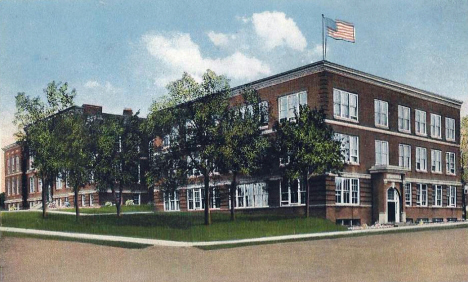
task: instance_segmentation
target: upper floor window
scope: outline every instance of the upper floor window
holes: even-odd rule
[[[455,175],[455,153],[451,152],[447,152],[446,155],[446,173],[449,174]]]
[[[418,147],[416,147],[416,170],[421,171],[427,171],[427,161],[426,148]]]
[[[410,108],[408,107],[403,106],[399,105],[398,108],[398,129],[401,131],[408,132],[412,131],[410,129]]]
[[[295,117],[295,113],[299,114],[299,106],[302,105],[307,105],[307,92],[305,91],[300,91],[302,92],[295,93],[288,95],[280,97],[279,97],[278,101],[279,107],[279,118],[280,122],[284,120],[294,119]]]
[[[62,189],[63,184],[62,181],[62,177],[61,173],[59,173],[56,178],[56,190]]]
[[[388,165],[389,163],[388,144],[388,142],[386,141],[375,140],[375,156],[376,160],[375,164],[378,165]]]
[[[431,137],[437,138],[441,138],[441,115],[431,114]]]
[[[348,119],[358,121],[358,95],[344,91],[336,89],[335,88],[333,93],[334,109],[334,116],[340,118]]]
[[[29,180],[30,191],[28,192],[33,193],[35,192],[34,177],[30,177]]]
[[[306,193],[304,185],[302,185],[298,179],[293,180],[291,179],[284,178],[280,184],[280,188],[281,206],[300,205],[305,203],[305,193]]]
[[[425,111],[417,110],[415,112],[415,130],[416,134],[421,135],[426,135],[426,113]]]
[[[171,133],[164,136],[162,143],[163,147],[167,147],[171,145],[177,138],[179,131],[178,127],[177,126],[173,126],[171,130]]]
[[[28,163],[28,167],[30,170],[34,169],[34,157],[35,156],[31,155],[30,154]]]
[[[19,156],[16,156],[16,167],[15,171],[18,172],[20,171],[20,165]]]
[[[342,153],[345,159],[345,162],[353,164],[359,164],[359,137],[357,136],[352,136],[344,134],[336,133],[335,136],[337,140],[341,141],[341,145]]]
[[[406,183],[404,184],[405,198],[405,202],[406,206],[411,206],[412,202],[412,188],[411,183]]]
[[[346,204],[359,205],[359,179],[355,178],[347,178],[335,177],[335,204]]]
[[[379,100],[374,100],[374,106],[375,124],[376,126],[387,127],[388,127],[388,102],[383,101]]]
[[[266,101],[262,101],[258,103],[259,113],[259,119],[261,126],[264,126],[268,125],[269,117],[269,109],[268,102]],[[238,111],[242,118],[244,118],[245,114],[248,114],[253,115],[253,110],[254,110],[252,105],[243,105]],[[301,92],[303,96],[300,96],[304,99],[306,92]],[[281,97],[280,100],[285,97]],[[306,105],[306,100],[305,103]]]
[[[7,161],[7,174],[10,174],[11,172],[11,166],[10,159],[12,158],[8,158]]]
[[[399,146],[399,166],[402,167],[407,168],[411,168],[411,145],[401,144]]]
[[[455,141],[455,119],[449,118],[445,118],[446,135],[446,139],[450,141]]]
[[[452,207],[456,207],[456,187],[454,186],[448,186],[447,189],[447,206]]]
[[[441,173],[442,171],[442,166],[441,153],[443,153],[439,150],[431,150],[431,164],[432,172]]]
[[[41,192],[43,188],[43,184],[42,179],[38,178],[38,192]]]

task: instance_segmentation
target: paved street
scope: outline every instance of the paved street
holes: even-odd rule
[[[144,249],[126,249],[86,244],[34,239],[4,238],[0,239],[0,263],[2,270],[3,281],[192,281],[371,281],[468,281],[468,228],[459,229],[370,236],[254,246],[211,251],[204,251],[194,248],[152,247]]]

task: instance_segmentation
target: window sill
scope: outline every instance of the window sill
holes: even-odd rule
[[[360,204],[343,203],[342,203],[335,203],[335,206],[340,207],[353,207],[360,206]]]
[[[346,118],[339,116],[334,115],[334,118],[338,120],[346,121],[358,124],[359,122],[359,120],[352,119],[350,118]]]
[[[345,162],[346,165],[353,166],[360,166],[360,163],[350,162]]]
[[[269,206],[264,206],[260,207],[235,207],[235,210],[239,210],[254,209],[258,209],[269,208]]]
[[[457,141],[454,139],[452,139],[446,138],[446,141],[453,142]]]
[[[451,176],[456,176],[456,173],[446,173],[446,175]],[[441,172],[441,174],[442,174],[442,173]]]
[[[376,128],[387,129],[388,131],[389,128],[387,124],[387,126],[376,124],[375,125]]]
[[[441,172],[436,171],[432,171],[431,170],[432,174],[436,174],[440,175],[444,174],[440,171]]]
[[[415,135],[423,137],[427,137],[427,133],[420,133],[416,132]]]
[[[442,137],[440,136],[435,136],[431,135],[431,138],[435,139],[442,140]]]
[[[267,130],[269,126],[267,125],[263,125],[265,126],[260,126],[259,129],[262,130]]]
[[[416,169],[416,172],[425,173],[427,173],[427,170],[420,170]]]
[[[398,131],[402,133],[411,134],[411,130],[398,129]]]
[[[281,204],[280,208],[281,207],[302,207],[306,205],[304,204]]]

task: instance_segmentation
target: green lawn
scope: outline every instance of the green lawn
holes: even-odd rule
[[[333,231],[346,230],[346,228],[335,224],[327,220],[315,218],[306,219],[301,217],[293,216],[263,215],[237,215],[237,221],[233,222],[229,221],[229,214],[213,213],[213,223],[210,227],[204,225],[203,213],[160,213],[125,215],[120,218],[113,216],[84,216],[76,223],[73,215],[49,214],[47,219],[42,218],[41,213],[33,212],[2,212],[1,217],[2,226],[59,231],[112,235],[180,241],[208,241],[238,239],[295,234]]]
[[[93,214],[112,213],[116,213],[116,206],[112,206],[110,207],[102,206],[104,207],[96,208],[80,208],[80,213],[89,214]],[[143,212],[153,211],[153,206],[149,205],[136,205],[132,206],[122,206],[121,209],[122,212],[140,212],[145,211]],[[65,208],[61,209],[57,209],[57,211],[60,211],[75,212],[75,208]]]

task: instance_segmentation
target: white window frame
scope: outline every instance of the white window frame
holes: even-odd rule
[[[16,167],[15,172],[20,172],[20,163],[19,156],[16,156],[16,165],[15,163]]]
[[[400,105],[398,105],[398,129],[400,132],[411,133],[411,109],[408,107]]]
[[[405,201],[405,205],[407,206],[411,206],[412,204],[412,183],[408,182],[407,182],[405,183],[404,183]]]
[[[456,207],[456,186],[448,186],[447,189],[447,206],[450,207]]]
[[[235,196],[235,208],[237,209],[256,208],[260,208],[269,207],[268,200],[269,196],[267,186],[265,182],[256,182],[254,183],[249,183],[237,185]]]
[[[437,207],[441,207],[442,205],[442,196],[443,190],[441,185],[433,185],[433,206]]]
[[[33,170],[34,168],[34,156],[32,155],[29,156],[28,164],[28,168],[29,170]]]
[[[375,126],[377,127],[388,128],[388,121],[389,123],[388,114],[388,102],[376,99],[374,99],[374,118]]]
[[[358,165],[359,165],[360,160],[359,159],[360,152],[359,154],[359,137],[357,136],[350,135],[338,133],[335,133],[335,138],[341,142],[341,150],[343,155],[345,159],[345,163],[349,164]]]
[[[428,205],[428,193],[427,184],[423,184],[419,183],[421,184],[417,184],[417,205],[423,207],[427,207]]]
[[[416,171],[423,172],[427,172],[427,149],[422,147],[416,147]],[[418,169],[418,165],[419,163],[419,167]]]
[[[436,114],[432,114],[431,112],[431,137],[434,138],[440,139],[442,138],[441,133],[441,116]]]
[[[283,119],[294,121],[295,119],[295,112],[299,115],[299,109],[300,105],[307,105],[307,91],[301,91],[299,92],[290,94],[282,96],[278,98],[278,115],[280,123]]]
[[[455,141],[455,129],[456,131],[455,123],[455,119],[446,117],[445,120],[445,124],[446,140],[449,141]]]
[[[62,177],[61,173],[59,173],[56,178],[56,190],[61,190],[63,188]]]
[[[42,192],[43,186],[42,179],[40,178],[38,178],[38,192]]]
[[[186,190],[187,200],[187,210],[203,210],[205,206],[204,199],[204,188],[191,188]],[[220,205],[216,205],[216,198],[220,199],[219,191],[219,187],[210,187],[211,196],[210,209],[219,209]],[[195,195],[199,193],[199,197],[197,202],[195,196]],[[190,209],[190,202],[194,205]],[[190,194],[192,194],[192,197],[190,197]],[[199,206],[196,205],[199,204]]]
[[[11,172],[11,161],[10,163],[11,157],[8,157],[7,160],[7,174],[10,174]]]
[[[427,136],[427,116],[425,111],[415,109],[415,131],[416,135],[425,136]]]
[[[81,194],[81,206],[84,207],[86,206],[86,201],[85,203],[86,199],[85,194]]]
[[[34,193],[35,192],[34,177],[35,176],[31,176],[30,178],[29,176],[29,191],[30,193]]]
[[[179,192],[180,191],[176,190],[171,192],[163,192],[164,206],[164,211],[180,211],[180,201]]]
[[[335,177],[335,205],[351,205],[355,206],[360,204],[360,183],[358,178],[351,178]]]
[[[359,103],[358,94],[353,93],[333,88],[334,118],[347,120],[357,122],[359,121],[358,115],[359,107]]]
[[[431,150],[431,171],[434,173],[442,173],[442,152],[439,150]]]
[[[388,141],[379,140],[375,140],[375,165],[389,165],[389,152]],[[384,159],[384,163],[383,161]]]
[[[6,188],[7,194],[7,196],[11,195],[12,183],[12,178],[10,178],[6,180],[7,186],[7,190]]]
[[[405,168],[407,168],[411,169],[411,146],[406,144],[399,144],[399,166]]]
[[[449,175],[456,175],[456,168],[455,153],[453,152],[446,152],[446,174]]]
[[[93,200],[93,195],[91,192],[89,195],[89,206],[92,207],[93,206],[93,202],[94,198]]]
[[[287,181],[288,185],[288,191],[284,192],[282,188],[283,184],[284,181],[280,181],[279,194],[280,192],[280,206],[304,206],[305,204],[305,190],[299,179],[295,180],[288,179]],[[290,200],[292,200],[291,193],[291,186],[292,188],[291,182],[293,182],[294,181],[298,181],[297,190],[298,199],[297,203],[294,203]],[[288,200],[283,200],[283,194],[287,195],[286,194],[286,192],[288,196]]]

